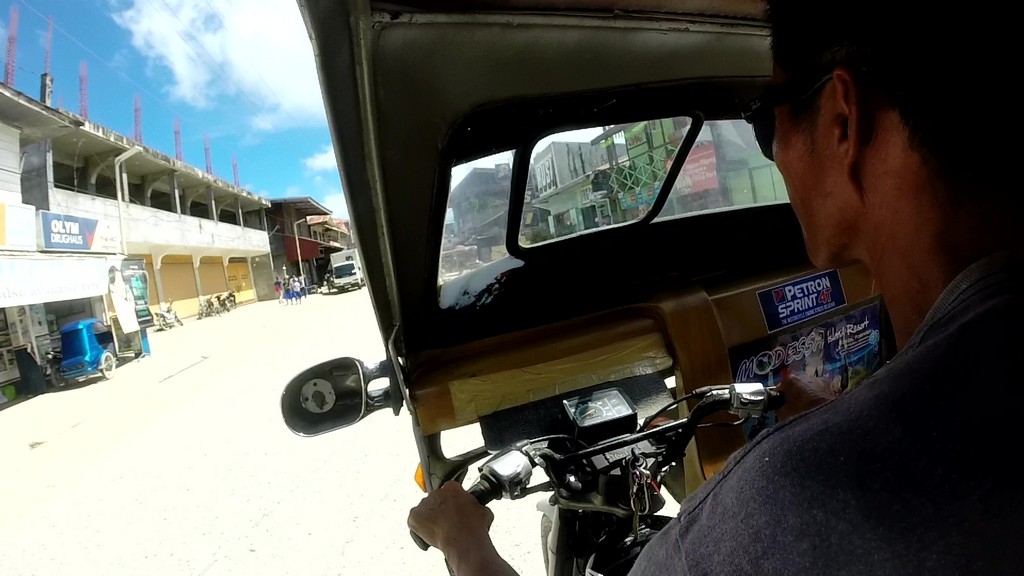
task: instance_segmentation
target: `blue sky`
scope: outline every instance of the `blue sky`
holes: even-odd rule
[[[265,197],[313,196],[331,208],[336,216],[348,218],[309,43],[295,0],[15,0],[19,10],[15,88],[37,98],[44,59],[47,17],[54,16],[52,71],[54,78],[54,104],[79,112],[79,65],[84,60],[89,68],[89,119],[130,137],[134,134],[133,109],[136,94],[143,104],[143,143],[174,156],[173,120],[181,120],[184,161],[205,169],[203,137],[209,134],[215,174],[231,182],[233,156],[237,158],[242,186]],[[5,47],[9,20],[9,4],[0,7]]]

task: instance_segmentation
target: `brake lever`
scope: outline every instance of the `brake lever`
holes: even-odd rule
[[[527,488],[521,491],[518,499],[519,499],[541,492],[547,492],[553,490],[553,483],[549,480],[542,483]]]

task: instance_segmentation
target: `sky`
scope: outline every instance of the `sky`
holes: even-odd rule
[[[39,78],[44,69],[48,17],[54,17],[51,69],[54,79],[54,105],[79,113],[79,71],[82,61],[88,67],[88,119],[131,138],[134,133],[134,98],[141,98],[143,143],[173,157],[174,153],[173,125],[176,118],[181,124],[184,161],[204,170],[204,135],[210,138],[214,173],[225,180],[232,181],[232,159],[237,158],[241,186],[263,197],[312,196],[331,209],[336,217],[348,217],[309,40],[295,0],[13,0],[18,9],[15,88],[31,96],[39,97]],[[0,9],[0,23],[5,47],[10,27],[9,5]]]

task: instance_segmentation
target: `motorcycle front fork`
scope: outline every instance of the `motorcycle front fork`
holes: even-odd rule
[[[577,556],[575,550],[578,545],[578,513],[565,510],[551,504],[549,500],[541,500],[537,505],[537,510],[542,513],[541,530],[544,562],[547,576],[578,576],[586,573],[587,558],[581,558]]]

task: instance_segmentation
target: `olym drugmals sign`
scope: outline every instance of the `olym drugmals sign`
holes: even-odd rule
[[[108,252],[115,253],[119,251],[119,236],[113,222],[40,210],[40,226],[44,250],[95,252]]]

